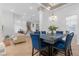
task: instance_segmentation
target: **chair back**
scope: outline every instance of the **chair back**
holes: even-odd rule
[[[74,35],[73,31],[72,33],[67,34],[65,45],[65,48],[68,49],[71,45],[72,39]]]
[[[56,34],[57,36],[62,35],[63,37],[63,31],[56,31]],[[58,38],[57,40],[62,40],[62,38]]]
[[[35,34],[39,34],[40,36],[40,31],[36,31],[36,32],[33,33]]]
[[[40,49],[41,44],[40,37],[38,34],[29,34],[31,35],[32,43],[32,47],[36,49]]]
[[[63,35],[63,31],[56,31],[56,34],[60,34]]]
[[[46,34],[46,31],[41,31],[42,34]]]

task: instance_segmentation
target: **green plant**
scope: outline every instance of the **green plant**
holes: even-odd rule
[[[48,29],[53,33],[54,30],[55,32],[58,27],[52,24],[53,25],[50,25]]]
[[[5,38],[9,38],[9,35],[6,35]]]

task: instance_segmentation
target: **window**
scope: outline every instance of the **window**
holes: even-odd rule
[[[15,33],[17,33],[21,28],[20,23],[21,25],[21,21],[17,20],[15,24]]]
[[[26,21],[16,20],[15,25],[15,30],[14,28],[15,32],[16,33],[21,30],[26,31]]]
[[[66,18],[66,27],[67,31],[72,32],[76,32],[77,26],[77,15],[73,15]]]

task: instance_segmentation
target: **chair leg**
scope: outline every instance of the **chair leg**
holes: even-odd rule
[[[39,56],[41,56],[41,52],[39,52]]]
[[[65,52],[65,57],[66,55],[66,50]]]
[[[70,49],[68,49],[68,56],[72,55],[70,53]]]
[[[58,50],[54,49],[53,50],[53,55],[55,56],[58,52]]]
[[[39,56],[41,56],[42,51],[40,49],[39,52]]]
[[[66,49],[65,52],[65,56],[70,56],[70,49]]]
[[[70,53],[73,57],[72,49],[70,46]]]
[[[32,48],[32,57],[34,54],[34,48]]]
[[[69,55],[68,54],[67,52],[69,51],[65,50],[65,56]]]

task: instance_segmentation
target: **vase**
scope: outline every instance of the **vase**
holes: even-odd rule
[[[54,31],[51,31],[52,36],[54,33]]]
[[[51,31],[51,33],[52,35],[56,33],[56,31]]]

